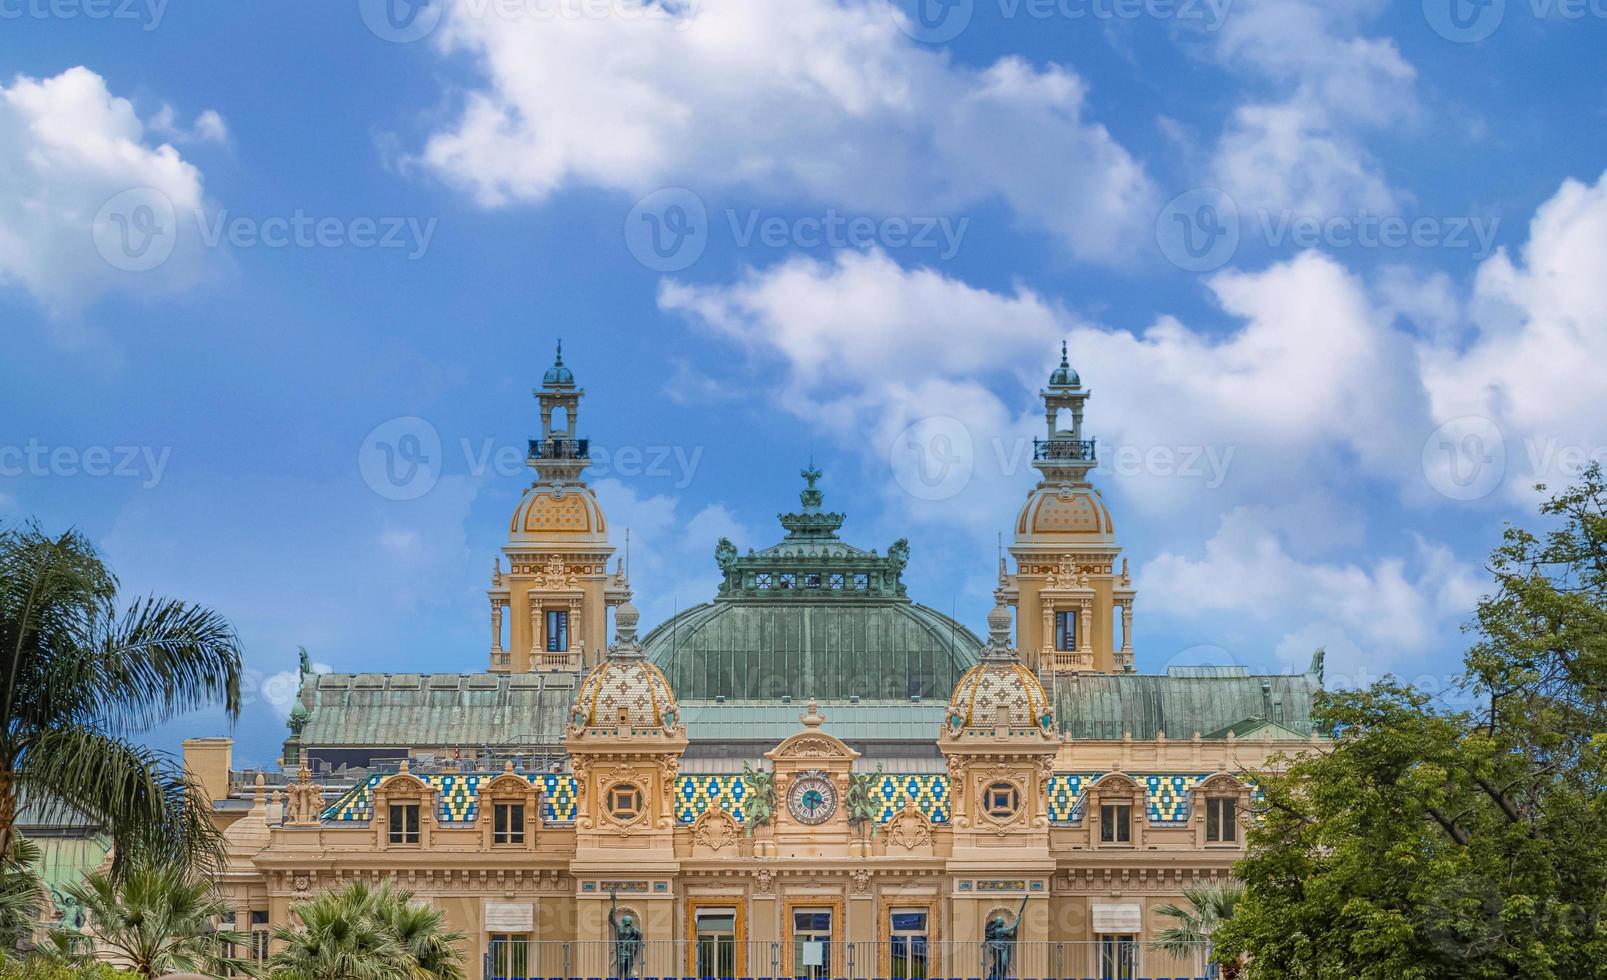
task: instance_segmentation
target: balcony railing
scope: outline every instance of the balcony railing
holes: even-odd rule
[[[547,440],[529,440],[529,458],[545,460],[589,460],[589,439],[547,439]]]
[[[1092,461],[1096,459],[1095,450],[1095,440],[1058,439],[1040,440],[1034,439],[1034,459],[1042,461]]]
[[[483,980],[533,980],[549,978],[609,978],[625,980],[644,978],[749,978],[753,980],[783,980],[787,978],[866,980],[923,980],[1002,977],[1006,980],[1139,980],[1164,977],[1205,980],[1209,975],[1204,944],[1181,956],[1170,955],[1141,940],[1021,941],[1011,944],[1004,959],[981,941],[933,941],[916,934],[889,941],[796,940],[786,941],[740,941],[729,935],[711,934],[697,940],[644,940],[626,953],[627,962],[621,965],[616,943],[605,941],[538,941],[500,937],[490,942],[483,958]]]

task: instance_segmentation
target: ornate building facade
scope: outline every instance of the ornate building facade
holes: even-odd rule
[[[1110,510],[1090,478],[1098,458],[1082,422],[1090,393],[1063,357],[1042,393],[1047,428],[1034,453],[1038,479],[1018,514],[984,638],[905,594],[906,541],[867,551],[841,538],[845,515],[827,510],[814,466],[776,545],[741,554],[727,541],[711,542],[722,578],[716,595],[642,634],[603,509],[582,478],[590,458],[576,421],[583,394],[560,357],[537,392],[542,432],[528,447],[535,479],[516,506],[488,588],[488,670],[474,674],[304,674],[280,776],[230,780],[225,742],[196,742],[190,766],[216,799],[232,855],[226,883],[241,929],[288,923],[294,902],[348,881],[395,878],[463,930],[471,976],[987,976],[1000,968],[989,930],[1012,929],[1008,976],[1203,976],[1201,957],[1170,957],[1147,944],[1167,923],[1155,913],[1191,883],[1225,880],[1241,851],[1258,772],[1275,756],[1319,745],[1309,717],[1321,673],[1255,676],[1234,668],[1175,668],[1159,676],[1135,671],[1134,590]],[[617,942],[625,915],[641,941],[626,949]]]

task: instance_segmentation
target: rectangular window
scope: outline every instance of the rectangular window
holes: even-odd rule
[[[781,573],[779,576],[779,582],[778,587],[781,589],[792,589],[796,587],[796,577],[795,573]]]
[[[828,909],[795,909],[793,913],[793,968],[790,976],[812,980],[822,980],[833,975],[831,971],[832,921],[832,911]]]
[[[695,930],[696,954],[696,976],[700,978],[734,978],[737,972],[736,951],[735,909],[729,908],[699,909],[696,914]]]
[[[1077,647],[1077,637],[1076,637],[1078,613],[1071,611],[1057,611],[1055,615],[1055,649],[1062,651],[1074,651]]]
[[[487,980],[526,980],[531,975],[529,969],[530,955],[529,936],[522,934],[493,933],[489,939]]]
[[[496,803],[494,809],[493,844],[523,844],[525,840],[525,809],[524,804]]]
[[[569,648],[568,625],[568,610],[552,610],[546,612],[546,651],[551,652],[566,652]]]
[[[392,804],[389,808],[389,842],[393,844],[418,844],[420,840],[420,804]]]
[[[853,589],[863,591],[869,589],[869,578],[868,573],[856,573],[853,577]]]
[[[890,913],[889,933],[890,941],[890,980],[925,980],[929,975],[929,936],[928,927],[929,913],[925,910],[905,910],[893,909]]]
[[[1099,976],[1105,980],[1133,980],[1137,975],[1138,946],[1133,935],[1102,935],[1099,940],[1100,948],[1100,971]]]
[[[762,572],[755,575],[755,587],[760,590],[770,590],[772,587],[772,574],[767,572]]]
[[[844,573],[831,573],[829,577],[829,588],[839,590],[844,589],[845,581],[845,577]]]
[[[804,577],[804,584],[806,588],[818,589],[821,585],[821,575],[818,573],[806,573]]]
[[[1230,843],[1237,841],[1237,800],[1232,798],[1208,798],[1206,802],[1206,841],[1211,842]]]
[[[258,962],[262,962],[268,960],[270,943],[269,914],[266,910],[254,910],[250,913],[251,959]]]
[[[1131,804],[1102,804],[1101,809],[1101,841],[1107,843],[1131,843]]]

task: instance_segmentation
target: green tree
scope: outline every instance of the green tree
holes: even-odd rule
[[[340,889],[324,892],[291,908],[300,928],[278,927],[274,937],[283,947],[269,960],[274,980],[394,980],[411,977],[417,980],[463,980],[462,957],[455,946],[465,938],[461,932],[444,932],[444,914],[437,909],[412,906],[413,893],[394,889],[387,882],[376,889],[357,881]]]
[[[1155,913],[1177,923],[1159,931],[1151,945],[1175,957],[1188,960],[1203,950],[1210,974],[1213,978],[1220,974],[1230,980],[1238,975],[1237,957],[1218,958],[1214,943],[1215,935],[1222,925],[1230,919],[1244,892],[1242,885],[1235,883],[1192,885],[1184,888],[1182,894],[1188,907],[1170,903],[1156,907]]]
[[[46,885],[38,870],[42,856],[38,846],[17,834],[12,839],[9,853],[0,859],[0,950],[14,950],[36,930],[43,911]]]
[[[34,800],[55,800],[102,822],[115,841],[117,871],[132,861],[215,859],[218,837],[211,820],[211,808],[171,759],[136,742],[135,735],[184,711],[220,702],[232,720],[238,716],[241,657],[233,628],[214,611],[173,600],[147,596],[118,611],[118,583],[87,540],[75,530],[54,538],[31,526],[0,528],[0,712],[0,854],[8,852],[14,834],[18,791],[25,788]]]
[[[149,980],[182,971],[222,974],[248,971],[251,965],[235,955],[251,941],[247,933],[218,928],[216,922],[233,918],[233,909],[213,893],[209,880],[177,866],[142,866],[129,869],[119,879],[98,873],[66,889],[83,906],[89,928],[99,949],[136,976]]]
[[[1578,485],[1552,498],[1540,509],[1553,526],[1541,535],[1509,526],[1490,563],[1495,588],[1476,609],[1465,675],[1453,690],[1435,695],[1387,680],[1366,690],[1323,695],[1317,706],[1318,723],[1336,735],[1331,751],[1298,757],[1282,774],[1263,774],[1264,806],[1236,875],[1248,885],[1245,897],[1218,937],[1224,951],[1249,954],[1248,976],[1323,980],[1516,977],[1563,980],[1604,975],[1607,958],[1607,767],[1607,484],[1594,466]]]

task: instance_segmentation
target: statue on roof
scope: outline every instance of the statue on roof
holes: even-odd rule
[[[721,571],[729,573],[734,566],[738,553],[733,543],[727,538],[721,537],[716,545],[715,554],[717,564]]]
[[[910,554],[909,544],[907,538],[899,538],[888,548],[887,555],[888,562],[895,575],[900,574],[907,565]]]
[[[773,773],[754,769],[748,762],[743,763],[743,780],[746,790],[743,800],[745,834],[751,837],[758,826],[770,823],[774,814],[776,799]]]
[[[299,670],[300,678],[304,678],[309,675],[315,672],[307,649],[304,647],[298,647],[299,657]]]
[[[870,826],[869,835],[874,836],[879,809],[875,802],[875,788],[882,778],[883,766],[879,763],[875,772],[868,772],[851,774],[847,793],[843,800],[850,825],[858,832],[863,832],[865,827]]]

